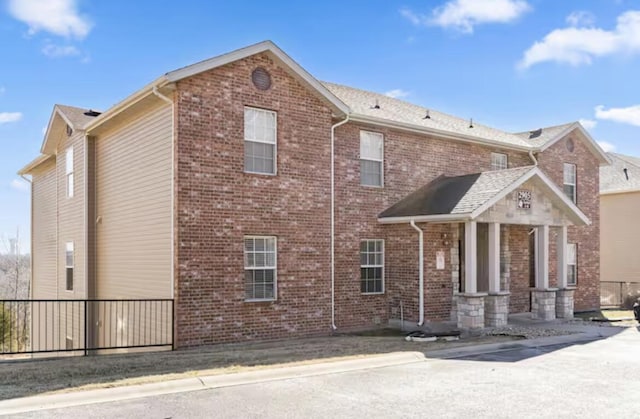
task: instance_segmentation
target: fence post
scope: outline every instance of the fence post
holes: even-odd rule
[[[88,356],[88,341],[89,327],[88,316],[87,318],[88,312],[88,302],[85,298],[84,303],[84,356]]]

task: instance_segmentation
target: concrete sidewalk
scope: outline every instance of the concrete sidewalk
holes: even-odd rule
[[[33,396],[3,401],[0,401],[0,415],[6,415],[34,411],[140,398],[151,396],[242,385],[263,382],[379,368],[415,363],[434,361],[440,359],[451,359],[523,348],[534,348],[564,344],[582,344],[609,337],[621,332],[621,328],[561,323],[553,326],[578,332],[573,334],[494,344],[486,344],[425,352],[399,352],[381,355],[372,355],[357,359],[328,362],[300,366],[276,367],[263,370],[174,380],[156,383],[57,394]]]

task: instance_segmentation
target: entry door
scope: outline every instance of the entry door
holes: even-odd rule
[[[477,226],[477,288],[478,292],[488,292],[489,288],[488,267],[488,224],[484,223],[478,223]]]

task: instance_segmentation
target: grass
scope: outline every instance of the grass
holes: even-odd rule
[[[479,344],[511,341],[518,338],[503,336],[493,336],[473,337],[453,342],[438,342],[423,343],[407,342],[400,336],[369,336],[339,335],[330,337],[298,339],[261,343],[230,344],[175,351],[78,357],[65,357],[1,362],[0,400],[22,397],[54,392],[63,392],[157,382],[197,376],[222,374],[271,367],[278,367],[357,358],[370,355],[408,351],[424,352]]]

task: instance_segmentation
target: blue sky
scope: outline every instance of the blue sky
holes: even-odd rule
[[[596,140],[615,151],[640,157],[640,0],[513,0],[333,1],[221,2],[185,0],[180,2],[71,0],[0,0],[0,147],[0,240],[14,235],[20,227],[23,247],[28,247],[30,202],[27,184],[14,173],[37,155],[53,105],[59,103],[104,110],[167,71],[266,39],[272,40],[317,78],[392,95],[425,106],[510,131],[522,131],[581,119]]]

